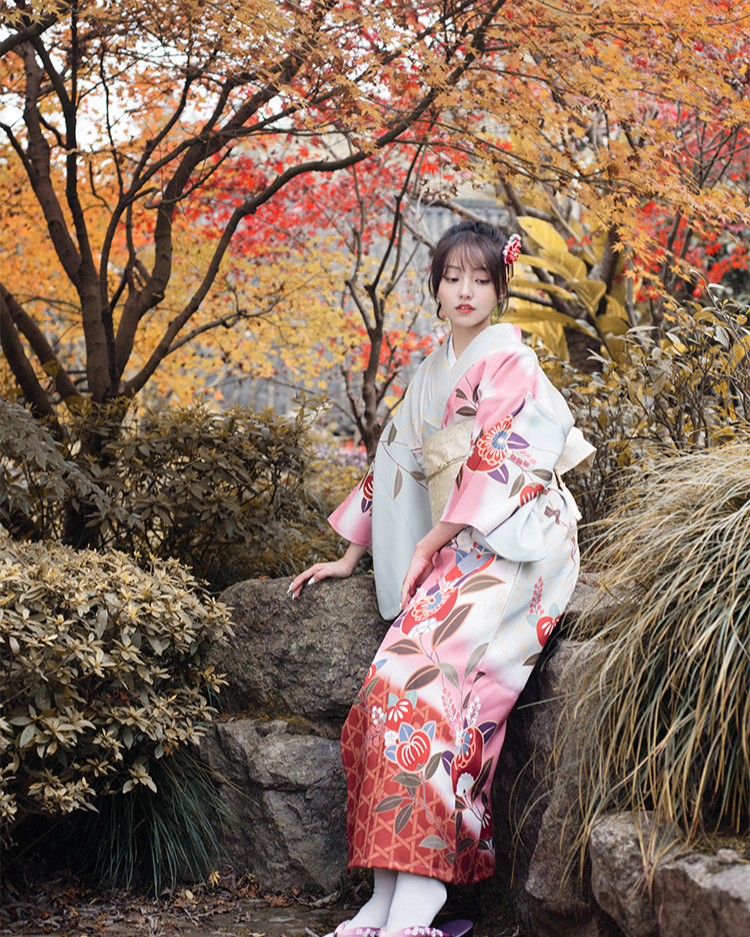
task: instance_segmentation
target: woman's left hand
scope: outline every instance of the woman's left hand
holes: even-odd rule
[[[401,608],[405,609],[415,594],[417,589],[427,578],[434,567],[439,551],[425,550],[420,541],[416,547],[402,585],[401,596]]]
[[[417,589],[427,578],[433,569],[441,548],[462,530],[464,525],[439,521],[424,538],[418,542],[402,585],[401,596],[401,609],[405,609],[415,594]]]

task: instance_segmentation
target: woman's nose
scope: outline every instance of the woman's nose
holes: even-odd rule
[[[460,296],[471,296],[471,281],[467,279],[461,280],[460,289]]]

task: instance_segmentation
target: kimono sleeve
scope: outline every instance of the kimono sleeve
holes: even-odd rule
[[[373,474],[374,462],[364,477],[336,510],[329,516],[328,520],[334,530],[351,543],[358,544],[370,548],[372,544],[372,512]]]
[[[553,472],[574,421],[562,397],[550,383],[539,366],[534,351],[520,344],[514,344],[512,348],[490,355],[483,364],[470,451],[458,474],[442,517],[443,521],[471,526],[487,539],[523,507],[533,508],[530,502],[553,480]],[[540,550],[535,533],[534,546],[504,542],[502,553],[510,558],[536,558]],[[511,530],[525,531],[526,538],[532,530],[519,516],[515,523],[503,529],[503,541],[516,539]]]

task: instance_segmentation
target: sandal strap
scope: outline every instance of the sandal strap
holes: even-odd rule
[[[363,927],[349,928],[350,920],[347,920],[340,923],[334,930],[334,937],[378,937],[381,933],[381,928],[369,927]]]

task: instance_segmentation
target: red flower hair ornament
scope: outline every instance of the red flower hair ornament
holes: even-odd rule
[[[509,280],[513,278],[514,274],[513,266],[520,256],[521,250],[521,237],[517,234],[513,234],[507,242],[503,250],[503,255],[506,266],[506,279]]]

